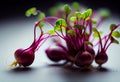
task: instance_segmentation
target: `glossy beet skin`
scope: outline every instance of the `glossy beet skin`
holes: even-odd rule
[[[91,53],[87,52],[89,51],[85,51],[81,53],[78,53],[76,57],[75,58],[75,65],[76,65],[80,67],[89,66],[91,65],[93,61],[93,57],[92,57]]]
[[[105,53],[107,52],[102,51],[104,52],[98,52],[98,53],[95,57],[95,61],[98,65],[99,63],[99,67],[100,66],[105,63],[107,62],[108,58],[107,54]]]
[[[47,55],[47,57],[51,60],[55,62],[59,62],[58,61],[66,59],[66,52],[64,50],[60,49],[53,49],[47,48],[49,49],[45,49],[47,50],[45,51]]]
[[[95,52],[93,48],[89,46],[87,46],[86,51],[88,51],[94,59],[95,56]]]
[[[21,48],[17,50],[16,50],[14,54],[16,60],[18,64],[24,66],[25,67],[31,65],[33,63],[35,56],[34,57],[34,52],[29,50],[25,50]]]

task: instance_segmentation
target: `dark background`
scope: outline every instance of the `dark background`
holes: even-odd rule
[[[44,11],[46,11],[52,6],[56,3],[59,2],[70,3],[74,1],[76,1],[74,0],[1,0],[0,3],[0,20],[10,18],[17,16],[24,16],[24,12],[29,8],[32,7],[36,7],[41,10]],[[105,7],[111,10],[113,12],[111,13],[120,14],[120,5],[119,1],[115,0],[117,1],[113,0],[111,1],[109,0],[76,0],[77,1],[82,4],[88,7],[95,9],[102,7]]]

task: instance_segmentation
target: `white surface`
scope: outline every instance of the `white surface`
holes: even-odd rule
[[[35,20],[24,18],[17,18],[15,19],[11,19],[0,22],[0,82],[77,82],[81,81],[96,82],[119,82],[120,80],[119,75],[120,77],[120,62],[119,64],[120,58],[120,45],[112,45],[108,50],[109,61],[105,64],[103,65],[107,70],[108,71],[101,72],[97,71],[91,72],[80,72],[79,70],[71,69],[66,68],[57,66],[51,66],[48,64],[51,64],[50,60],[45,56],[44,49],[48,46],[49,42],[48,42],[42,46],[38,52],[36,52],[36,57],[34,62],[30,67],[23,70],[17,69],[13,69],[15,70],[10,69],[8,65],[12,63],[14,60],[14,51],[19,48],[25,48],[29,46],[32,43],[33,39],[33,28]],[[116,23],[115,24],[119,23],[120,20],[117,20],[117,18],[112,18],[108,20],[107,19],[103,26],[105,28],[101,29],[104,30],[109,29],[109,25],[112,23]]]

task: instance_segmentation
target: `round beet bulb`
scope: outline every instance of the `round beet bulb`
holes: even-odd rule
[[[98,65],[99,63],[99,67],[100,66],[105,63],[107,62],[108,58],[107,54],[104,52],[98,52],[98,53],[95,57],[95,61]]]
[[[45,52],[46,52],[48,58],[53,61],[56,62],[61,61],[59,60],[64,60],[66,58],[66,54],[64,50],[60,49],[52,49],[48,48]]]
[[[79,52],[75,58],[75,64],[78,66],[82,67],[91,65],[93,61],[93,57],[92,57],[91,53],[87,52],[89,51],[85,51],[80,54]]]
[[[16,60],[18,64],[24,66],[24,67],[28,66],[32,64],[34,60],[34,52],[30,51],[32,50],[27,50],[23,49],[19,48],[21,49],[16,50],[14,54]]]

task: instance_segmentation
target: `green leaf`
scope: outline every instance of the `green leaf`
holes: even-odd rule
[[[96,19],[92,19],[92,23],[95,24],[97,23],[97,20]]]
[[[41,22],[40,23],[38,26],[41,28],[45,25],[43,24],[45,23]]]
[[[85,29],[85,27],[77,24],[73,26],[75,27],[73,28]]]
[[[93,35],[94,37],[98,37],[98,33],[96,32],[94,32]]]
[[[116,24],[111,24],[110,27],[111,32],[116,26]]]
[[[118,31],[113,31],[112,33],[112,37],[113,36],[117,38],[120,38],[120,32]]]
[[[56,31],[60,31],[61,30],[60,26],[55,26],[54,29]]]
[[[89,45],[93,46],[92,42],[87,41],[85,42],[88,46]]]
[[[96,28],[92,28],[93,33],[94,31],[93,35],[94,37],[98,37],[100,40],[99,34],[100,36],[103,32],[102,31],[98,31]]]
[[[92,28],[92,31],[96,33],[97,31],[97,29],[96,28]]]
[[[86,16],[83,12],[80,17],[80,18],[85,19],[86,17]]]
[[[110,38],[112,42],[112,43],[119,44],[119,41],[114,38],[111,36],[111,38]]]
[[[37,14],[36,9],[37,8],[33,7],[29,9],[25,12],[26,17],[27,16],[28,17],[32,15],[37,15],[38,13]]]
[[[88,9],[81,14],[81,18],[85,20],[89,20],[91,15],[92,15],[92,9]]]
[[[70,17],[71,22],[72,21],[76,21],[77,20],[76,16],[71,16],[73,17]]]
[[[75,14],[79,20],[81,17],[81,13],[79,12],[75,12]]]
[[[87,11],[86,15],[87,13],[87,16],[91,16],[92,14],[92,9],[87,9],[86,13]]]
[[[71,29],[67,31],[67,34],[70,35],[76,35],[75,31]]]
[[[69,5],[67,4],[65,5],[64,6],[64,11],[67,13],[65,14],[70,14],[71,13],[71,9]]]
[[[100,9],[98,13],[103,17],[106,18],[110,17],[110,11],[107,9]]]
[[[90,17],[88,17],[84,20],[86,21],[90,19]]]
[[[98,33],[96,32],[94,32],[93,36],[96,37],[98,37]],[[98,31],[100,35],[104,33],[102,31]]]
[[[45,13],[41,12],[40,13],[38,16],[38,20],[40,20],[44,18],[45,18]]]
[[[52,29],[53,30],[49,30],[48,32],[50,35],[54,35],[55,33],[56,32]]]
[[[56,26],[61,26],[66,27],[67,25],[65,20],[61,18],[56,21]]]
[[[72,6],[73,6],[74,9],[79,10],[80,6],[78,2],[73,2]]]

